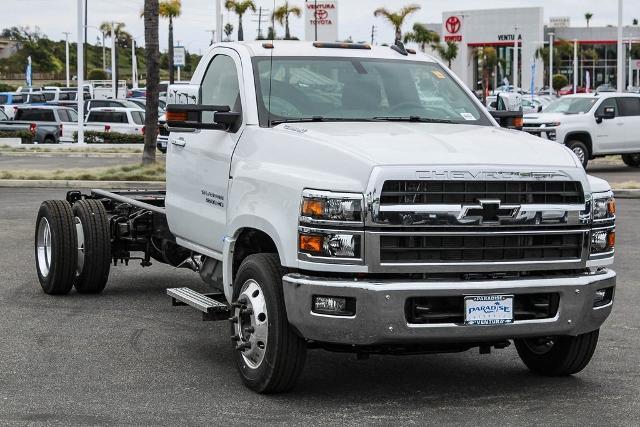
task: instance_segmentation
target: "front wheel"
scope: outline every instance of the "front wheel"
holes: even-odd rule
[[[624,163],[628,166],[637,168],[640,167],[640,153],[634,153],[632,154],[626,154],[622,155],[622,159]]]
[[[586,169],[589,160],[590,154],[588,149],[583,142],[574,140],[575,141],[568,141],[567,145],[573,152],[576,155],[583,166]]]
[[[255,254],[249,256],[242,262],[234,281],[234,314],[231,321],[232,344],[234,348],[234,356],[241,377],[246,386],[259,393],[275,393],[287,391],[293,388],[304,365],[306,354],[306,342],[294,332],[288,321],[284,301],[282,286],[283,271],[277,254]]]
[[[584,369],[590,361],[596,349],[599,335],[599,329],[591,332],[576,336],[545,337],[521,339],[515,340],[516,349],[523,363],[532,371],[545,376],[565,376],[577,373]]]

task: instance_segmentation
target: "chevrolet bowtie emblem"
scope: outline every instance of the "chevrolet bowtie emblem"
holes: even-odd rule
[[[503,219],[510,219],[515,217],[520,207],[516,205],[501,205],[501,200],[479,200],[478,205],[464,205],[462,208],[460,219],[472,221],[478,221],[482,224],[491,223],[498,223]]]

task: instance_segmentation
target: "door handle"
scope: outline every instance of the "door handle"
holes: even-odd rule
[[[171,141],[172,144],[177,146],[184,147],[186,144],[186,140],[185,142],[184,138],[180,137],[181,138],[172,138]]]

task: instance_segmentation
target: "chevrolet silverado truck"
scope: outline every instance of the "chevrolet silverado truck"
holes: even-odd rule
[[[564,96],[546,107],[542,112],[525,115],[523,131],[564,144],[574,152],[585,168],[590,159],[611,155],[621,155],[623,161],[627,166],[640,168],[640,95],[630,93],[598,92],[594,94],[581,94]]]
[[[612,270],[615,241],[615,200],[607,182],[587,175],[573,151],[560,144],[501,127],[456,76],[434,58],[395,46],[275,41],[214,44],[200,62],[189,84],[169,89],[166,191],[70,191],[65,199],[42,202],[35,227],[35,266],[43,291],[49,294],[100,293],[106,286],[111,266],[137,260],[145,267],[155,261],[194,270],[206,284],[207,292],[181,287],[166,290],[174,305],[190,306],[201,312],[203,320],[229,322],[230,347],[242,382],[258,393],[282,392],[294,387],[309,349],[351,352],[359,355],[455,352],[478,348],[481,354],[513,344],[528,369],[545,376],[573,375],[586,367],[595,351],[600,328],[612,310],[617,275]]]

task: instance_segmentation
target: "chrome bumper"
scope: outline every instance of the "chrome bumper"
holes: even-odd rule
[[[409,344],[455,342],[477,342],[539,336],[576,335],[588,332],[599,328],[611,312],[613,301],[601,307],[592,307],[596,290],[615,286],[616,276],[613,270],[605,270],[597,273],[566,277],[506,280],[466,281],[407,281],[403,282],[385,281],[356,281],[352,279],[315,278],[298,274],[288,274],[283,277],[283,287],[288,320],[304,338],[321,342],[354,345]],[[437,324],[411,324],[406,321],[405,306],[407,298],[426,296],[449,296],[546,293],[560,293],[558,312],[554,318],[516,321],[510,324],[483,326],[471,326],[453,323]],[[356,298],[356,314],[351,317],[332,316],[313,313],[311,308],[313,295],[348,297]]]

